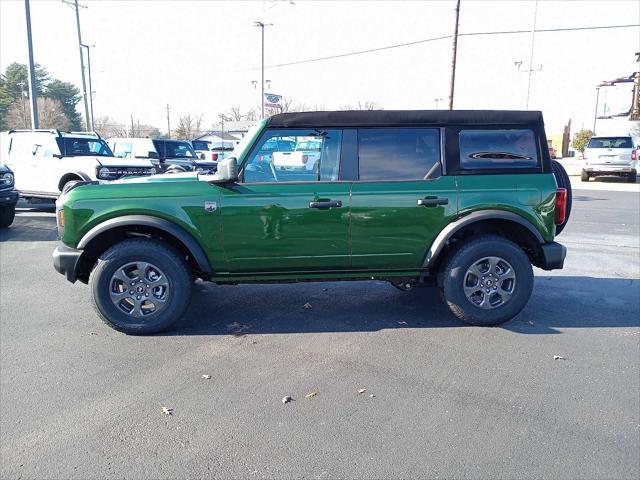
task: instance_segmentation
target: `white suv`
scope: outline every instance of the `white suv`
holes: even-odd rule
[[[634,146],[633,138],[630,136],[595,136],[590,139],[584,152],[585,165],[581,173],[581,181],[588,182],[591,177],[602,175],[613,175],[625,177],[632,183],[636,182],[638,167],[638,152]]]
[[[68,184],[79,181],[114,180],[127,176],[142,176],[154,174],[156,170],[148,159],[124,159],[115,157],[106,142],[95,133],[62,132],[58,130],[9,130],[2,140],[1,159],[15,172],[16,188],[23,198],[57,198]]]

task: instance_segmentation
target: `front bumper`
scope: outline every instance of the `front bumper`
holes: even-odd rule
[[[547,270],[562,269],[566,255],[566,246],[556,242],[551,242],[541,245],[541,253],[538,267]]]
[[[77,278],[77,269],[78,263],[83,252],[82,250],[77,250],[60,243],[56,249],[54,250],[52,255],[53,259],[53,264],[56,271],[66,276],[67,280],[74,284]]]
[[[17,190],[8,190],[0,192],[0,206],[12,206],[16,204],[19,198],[19,194]]]

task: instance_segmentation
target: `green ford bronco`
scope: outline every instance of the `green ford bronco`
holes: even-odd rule
[[[126,179],[109,183],[80,182],[67,189],[57,202],[57,220],[61,243],[53,254],[54,267],[70,281],[88,282],[96,312],[110,327],[131,334],[150,334],[169,328],[180,319],[189,304],[192,284],[196,278],[221,284],[382,279],[405,291],[420,285],[435,285],[454,315],[472,325],[495,325],[515,317],[526,305],[534,288],[532,265],[547,270],[562,268],[567,249],[553,240],[567,222],[571,204],[570,181],[561,165],[550,160],[541,112],[526,111],[340,111],[279,114],[267,119],[248,132],[231,156],[219,162],[217,172],[195,172]]]

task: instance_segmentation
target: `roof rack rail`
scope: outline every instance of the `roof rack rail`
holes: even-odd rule
[[[64,133],[80,135],[92,135],[100,139],[102,139],[102,138],[97,132],[93,131],[65,131],[61,133]]]
[[[11,129],[7,132],[10,133],[22,133],[39,132],[58,133],[60,132],[56,129]]]

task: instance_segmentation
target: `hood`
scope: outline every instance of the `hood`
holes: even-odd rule
[[[153,183],[174,182],[193,181],[198,179],[198,172],[189,171],[189,172],[170,174],[159,174],[143,177],[135,177],[125,178],[109,182],[111,184],[134,183]]]
[[[150,168],[154,166],[148,159],[134,158],[106,157],[102,156],[98,157],[96,155],[95,159],[101,166],[114,167],[127,167]]]

